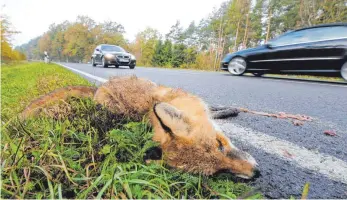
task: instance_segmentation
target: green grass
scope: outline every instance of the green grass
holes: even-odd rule
[[[1,70],[1,116],[4,121],[16,114],[24,108],[31,100],[49,92],[55,89],[70,85],[91,85],[88,81],[77,75],[68,71],[68,70],[54,64],[36,63],[22,63],[7,65],[2,65]]]
[[[12,66],[6,66],[2,68],[2,114],[1,157],[1,198],[45,198],[77,198],[81,199],[92,198],[166,198],[209,198],[236,198],[250,192],[249,198],[262,198],[261,194],[252,192],[252,188],[244,183],[234,183],[229,175],[223,174],[213,177],[206,177],[199,175],[193,175],[172,169],[167,168],[164,164],[144,164],[143,157],[146,150],[151,147],[159,145],[151,141],[152,131],[146,120],[138,122],[131,122],[109,112],[89,99],[70,98],[66,103],[60,105],[62,109],[67,108],[68,112],[59,119],[51,118],[43,115],[23,122],[18,121],[15,117],[31,99],[65,85],[90,85],[84,79],[54,64],[29,63]]]

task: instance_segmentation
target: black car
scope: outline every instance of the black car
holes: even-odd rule
[[[229,72],[234,75],[241,75],[247,72],[253,73],[254,75],[259,76],[266,73],[279,74],[283,73],[290,74],[320,75],[331,76],[341,76],[347,81],[347,23],[335,23],[315,26],[304,28],[288,32],[270,41],[266,44],[254,48],[242,50],[234,53],[227,54],[223,59],[221,63],[221,69]]]
[[[101,44],[96,47],[92,56],[91,57],[91,62],[93,67],[94,67],[98,64],[99,64],[106,68],[107,67],[111,65],[113,65],[117,68],[120,66],[128,66],[131,68],[129,69],[134,69],[136,65],[136,60],[135,56],[129,53],[119,46],[107,44]]]

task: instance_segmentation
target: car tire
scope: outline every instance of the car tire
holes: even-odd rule
[[[108,64],[105,62],[105,58],[103,56],[102,61],[102,65],[104,68],[108,68]]]
[[[129,67],[130,69],[134,69],[135,67],[135,65],[130,65]]]
[[[341,68],[341,69],[340,73],[342,77],[346,82],[347,80],[347,62],[345,62]]]
[[[115,65],[115,68],[119,68],[119,65]]]
[[[260,77],[265,73],[259,72],[256,72],[252,73],[255,77]]]
[[[228,67],[228,71],[233,75],[241,76],[242,75],[246,72],[247,66],[247,64],[245,60],[241,57],[235,57],[229,62]]]
[[[97,66],[96,65],[93,57],[91,62],[93,67]]]

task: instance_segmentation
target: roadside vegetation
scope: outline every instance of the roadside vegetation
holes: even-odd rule
[[[194,175],[167,168],[164,163],[153,164],[147,164],[142,160],[147,149],[158,145],[151,140],[152,131],[147,121],[131,122],[107,111],[102,107],[96,104],[90,99],[71,98],[58,105],[61,115],[48,117],[43,115],[39,117],[30,119],[24,122],[17,119],[17,115],[31,100],[58,88],[69,85],[91,85],[86,80],[71,72],[54,64],[36,63],[19,64],[2,66],[1,77],[1,140],[1,198],[18,198],[22,199],[75,198],[81,199],[90,198],[121,198],[140,199],[151,198],[197,198],[201,199],[208,198],[262,198],[261,194],[252,191],[251,187],[244,183],[234,183],[229,175],[223,174],[213,177],[206,177],[199,175]]]
[[[58,24],[52,24],[44,34],[17,48],[17,49],[25,53],[29,59],[39,59],[43,57],[43,52],[47,51],[54,60],[77,62],[85,62],[90,61],[90,56],[94,48],[101,43],[109,43],[122,46],[136,56],[138,66],[148,66],[211,70],[219,70],[219,62],[225,54],[246,48],[254,47],[290,30],[313,25],[336,22],[347,22],[347,9],[346,0],[229,0],[212,10],[209,16],[197,22],[193,20],[188,27],[183,27],[178,20],[167,33],[161,33],[153,27],[149,27],[139,32],[134,41],[127,41],[124,37],[125,30],[123,26],[115,21],[97,22],[87,16],[80,16],[74,21],[68,21]]]
[[[25,54],[22,52],[17,50],[13,50],[12,47],[11,40],[13,35],[19,33],[18,31],[14,30],[10,21],[7,16],[6,16],[2,14],[0,15],[1,33],[1,63],[17,62],[20,61],[25,60],[26,58]]]
[[[321,76],[303,75],[294,75],[276,74],[266,74],[268,75],[264,75],[264,77],[285,78],[288,79],[301,79],[305,80],[320,81],[338,82],[345,83],[346,81],[341,77],[329,77]]]
[[[300,75],[282,74],[265,74],[261,76],[263,77],[276,78],[281,78],[298,80],[302,80],[319,81],[326,81],[340,83],[345,83],[346,81],[341,77],[330,77],[322,76],[304,75]],[[255,76],[253,74],[249,73],[245,73],[245,75]]]

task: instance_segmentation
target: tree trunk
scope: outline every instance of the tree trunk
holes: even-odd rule
[[[268,21],[267,30],[266,41],[265,41],[266,43],[269,39],[270,32],[271,20],[272,14],[272,10],[273,9],[269,8],[269,12]]]
[[[237,43],[239,28],[241,20],[241,18],[240,16],[238,23],[236,32],[236,36],[234,46],[234,50],[237,51]]]
[[[218,40],[217,44],[216,53],[214,61],[214,65],[213,66],[215,72],[216,70],[216,66],[218,61],[221,44],[222,41],[221,41],[223,30],[222,28],[223,16],[221,16],[219,31],[218,36]]]
[[[219,62],[218,63],[222,62],[221,61],[224,50],[225,44],[226,39],[224,37],[223,40],[221,50],[221,54],[219,58]]]
[[[304,7],[304,2],[303,1],[305,0],[300,0],[300,5],[299,14],[301,22],[298,27],[302,27],[303,26],[305,22],[304,21],[303,11]]]
[[[243,41],[243,46],[246,47],[248,34],[248,30],[249,18],[249,14],[248,12],[246,20],[246,24],[244,36]]]
[[[210,39],[210,46],[209,50],[210,56],[209,54],[210,59],[209,57],[209,62],[210,66],[208,67],[213,67],[212,61],[213,57],[213,52],[212,39]]]

